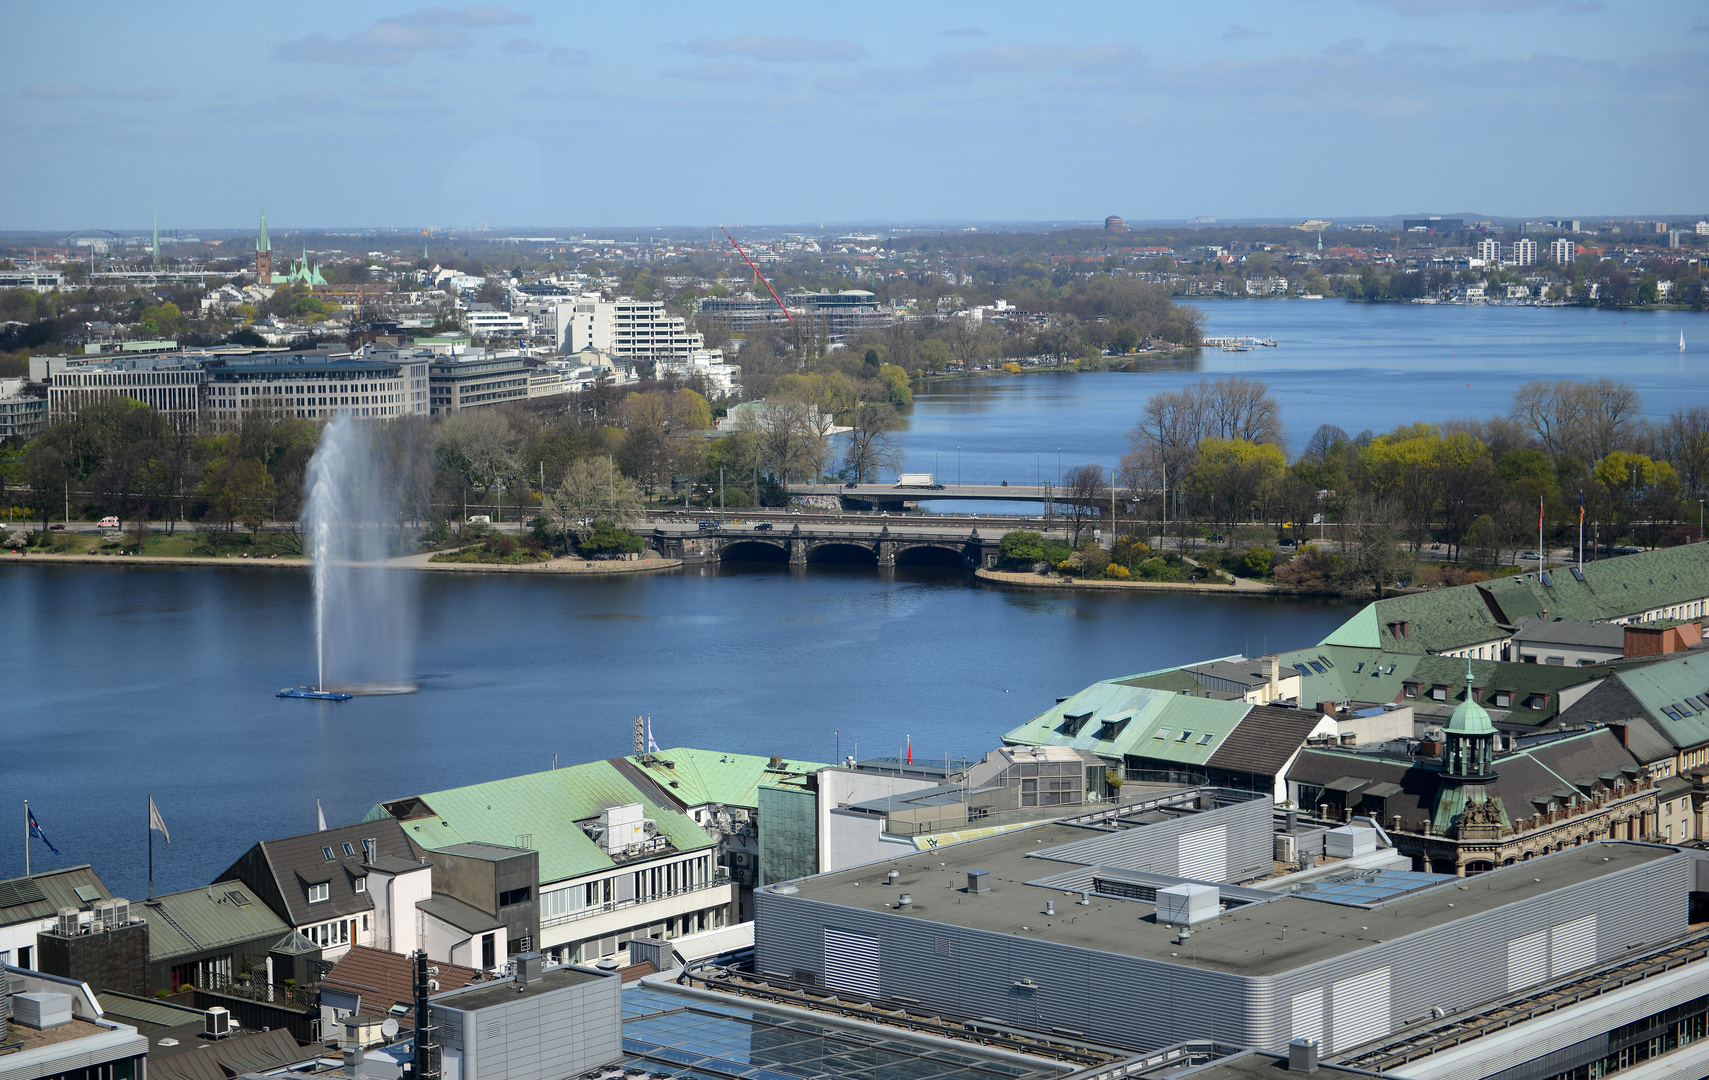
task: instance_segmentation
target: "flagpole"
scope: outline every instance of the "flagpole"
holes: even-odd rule
[[[153,820],[153,806],[151,793],[148,797],[150,810],[148,822],[148,899],[153,900],[153,869],[152,846]]]
[[[24,838],[25,842],[26,870],[26,877],[30,877],[30,833],[29,824],[30,816],[28,800],[24,799],[24,805],[26,821],[25,835]]]
[[[1538,524],[1539,538],[1538,550],[1539,564],[1539,573],[1541,574],[1545,568],[1545,554],[1543,547],[1544,505],[1543,499],[1540,496],[1539,509],[1539,520]]]

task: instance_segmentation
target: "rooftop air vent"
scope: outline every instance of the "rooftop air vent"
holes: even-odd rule
[[[975,895],[985,894],[990,891],[988,870],[976,869],[968,871],[967,880],[967,893]]]

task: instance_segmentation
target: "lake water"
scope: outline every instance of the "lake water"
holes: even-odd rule
[[[36,866],[91,862],[121,895],[145,895],[146,795],[155,795],[175,840],[155,845],[158,889],[206,884],[255,840],[312,829],[317,796],[334,823],[358,819],[378,800],[490,779],[627,752],[633,715],[651,714],[658,741],[829,762],[839,751],[869,756],[893,752],[911,735],[918,755],[983,754],[1006,730],[1094,680],[1223,655],[1316,642],[1350,613],[1349,606],[1250,599],[1016,592],[973,586],[959,571],[768,567],[603,580],[439,573],[420,577],[419,694],[329,704],[275,699],[276,689],[313,679],[309,575],[294,570],[0,565],[0,793],[31,802],[59,857],[36,844]],[[1655,420],[1677,405],[1709,403],[1703,368],[1709,315],[1556,309],[1354,305],[1328,301],[1207,302],[1208,332],[1277,337],[1279,348],[1205,356],[1166,371],[980,379],[937,384],[917,396],[903,439],[909,470],[935,472],[970,482],[1030,482],[1086,461],[1114,464],[1148,395],[1208,375],[1243,373],[1271,383],[1296,446],[1325,421],[1351,431],[1506,411],[1514,388],[1529,379],[1618,377],[1636,384]],[[0,847],[0,877],[22,872],[21,826]]]
[[[359,819],[376,801],[547,768],[630,752],[632,716],[650,714],[658,742],[823,761],[842,753],[893,754],[910,735],[918,756],[984,754],[1004,732],[1094,680],[1222,655],[1318,641],[1351,612],[1345,605],[1156,595],[1056,595],[972,587],[959,571],[912,568],[885,579],[871,568],[748,569],[598,580],[492,574],[420,574],[418,694],[327,703],[275,699],[277,688],[313,680],[310,575],[297,569],[0,565],[0,606],[8,635],[0,656],[0,786],[16,816],[25,797],[62,857],[34,845],[36,868],[90,861],[120,896],[146,895],[146,795],[153,793],[174,839],[155,843],[157,890],[184,889],[209,882],[255,840],[312,830],[317,796],[334,824]],[[22,873],[21,826],[0,847],[0,877]]]
[[[940,482],[1031,484],[1090,461],[1112,467],[1128,449],[1127,437],[1151,394],[1234,373],[1267,382],[1278,401],[1294,453],[1322,423],[1336,424],[1354,435],[1367,428],[1379,433],[1403,424],[1506,413],[1515,390],[1529,380],[1614,378],[1632,383],[1642,395],[1647,417],[1660,422],[1675,407],[1709,404],[1709,313],[1486,306],[1359,304],[1328,300],[1240,300],[1200,302],[1208,335],[1274,337],[1280,345],[1236,354],[1208,348],[1195,360],[1159,364],[1158,370],[977,378],[939,382],[917,391],[901,442],[907,471],[935,472]],[[1013,512],[1015,504],[959,507]],[[1689,348],[1677,350],[1681,331]]]

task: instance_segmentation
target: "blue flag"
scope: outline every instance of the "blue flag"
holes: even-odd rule
[[[28,814],[28,837],[41,840],[55,855],[60,854],[51,842],[45,835],[34,816],[32,809]]]

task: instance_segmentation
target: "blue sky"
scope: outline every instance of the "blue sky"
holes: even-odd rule
[[[1709,0],[1272,0],[1264,3],[548,4],[518,0],[466,7],[297,0],[283,4],[84,3],[0,4],[1,145],[7,147],[0,229],[144,228],[156,208],[164,228],[246,227],[264,201],[278,226],[589,226],[815,222],[1221,218],[1292,219],[1442,211],[1524,216],[1698,213],[1709,208]]]

